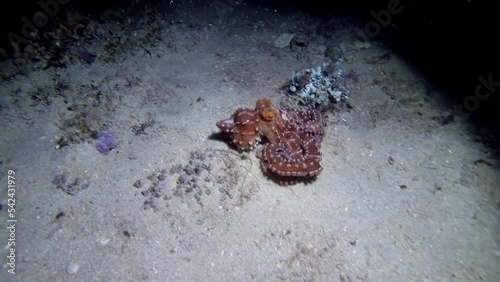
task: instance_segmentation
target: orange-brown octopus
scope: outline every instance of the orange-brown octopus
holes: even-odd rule
[[[255,109],[245,108],[239,108],[230,118],[217,122],[217,127],[229,136],[238,150],[252,150],[262,137],[267,141],[262,149],[261,164],[264,171],[281,179],[295,179],[310,178],[319,175],[323,168],[320,164],[321,158],[320,145],[324,132],[324,118],[318,110],[310,109],[302,111],[275,108],[267,97],[257,100]]]

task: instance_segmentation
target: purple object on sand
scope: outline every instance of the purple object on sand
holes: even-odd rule
[[[98,134],[98,135],[96,139],[95,146],[96,150],[100,153],[102,154],[106,154],[114,148],[116,147],[117,143],[114,139],[108,132],[104,131],[103,131]]]

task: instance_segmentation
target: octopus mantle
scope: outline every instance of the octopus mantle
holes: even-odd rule
[[[283,110],[273,106],[269,98],[263,98],[257,101],[255,109],[245,108],[239,108],[230,118],[217,122],[217,127],[229,136],[238,150],[252,150],[262,137],[266,142],[262,150],[261,161],[262,168],[265,172],[279,177],[292,178],[304,178],[317,176],[323,170],[320,164],[321,158],[320,145],[324,132],[324,118],[319,111],[312,109],[301,111],[287,109]]]

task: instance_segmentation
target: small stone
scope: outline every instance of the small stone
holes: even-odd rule
[[[110,238],[104,237],[102,238],[101,238],[99,242],[101,246],[105,246],[110,242]]]
[[[133,186],[136,188],[141,188],[143,184],[141,180],[138,180],[134,182]]]
[[[79,269],[79,265],[76,263],[72,262],[68,264],[66,268],[67,273],[71,275],[75,275],[78,271]]]
[[[166,177],[164,173],[159,173],[161,174],[158,174],[157,178],[159,181],[163,181],[167,178]]]
[[[187,175],[191,175],[195,174],[195,172],[194,168],[190,166],[186,166],[185,171]]]
[[[291,41],[295,36],[295,34],[291,33],[283,33],[282,35],[275,39],[274,46],[278,48],[284,48],[289,46]]]
[[[391,165],[393,165],[395,161],[393,157],[391,156],[389,156],[388,159],[388,163]]]
[[[28,255],[29,256],[24,256],[22,259],[23,262],[28,263],[32,261],[32,257]]]

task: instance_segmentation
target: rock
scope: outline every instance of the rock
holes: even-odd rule
[[[106,237],[104,237],[99,240],[99,244],[102,246],[106,246],[110,241],[110,238]]]
[[[283,33],[282,35],[277,38],[276,39],[274,42],[274,46],[278,48],[284,48],[289,46],[291,41],[295,36],[295,34],[293,33]]]
[[[79,269],[79,265],[76,263],[72,262],[67,265],[66,270],[68,274],[73,275],[77,273]]]

